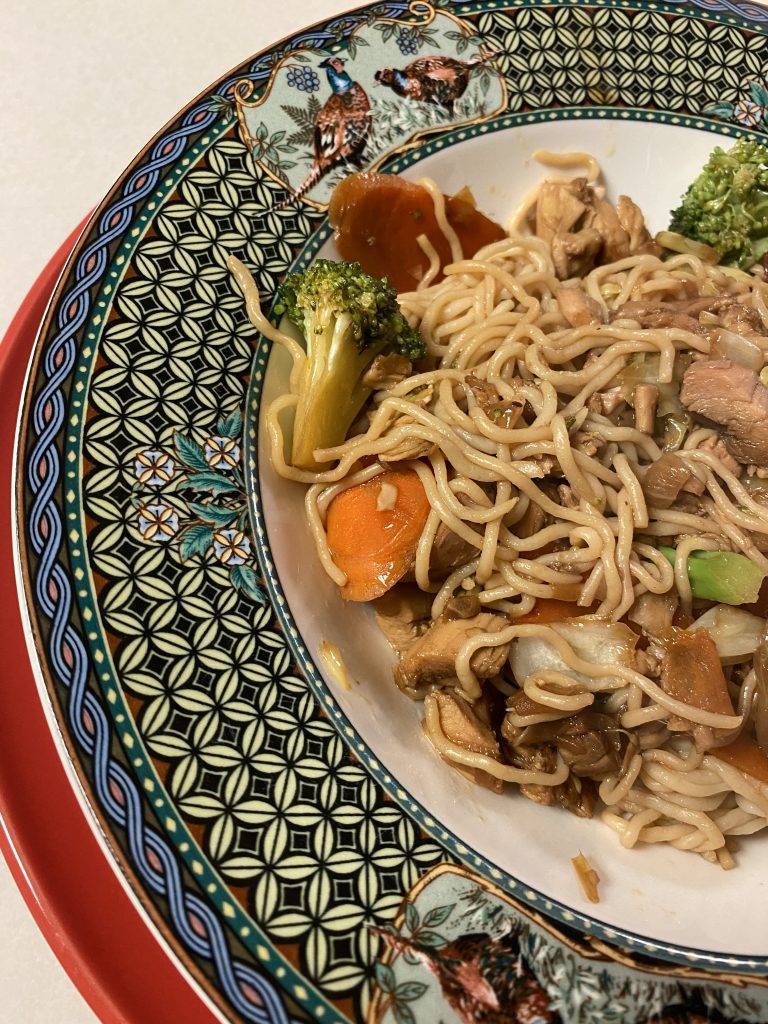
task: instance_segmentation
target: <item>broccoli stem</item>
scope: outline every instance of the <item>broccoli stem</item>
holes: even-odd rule
[[[723,604],[734,605],[751,604],[757,600],[766,573],[745,556],[734,552],[701,550],[692,552],[689,556],[687,566],[688,576],[694,598],[710,600]],[[659,550],[672,565],[675,561],[675,548],[661,546]]]
[[[370,390],[362,384],[360,378],[373,358],[376,350],[367,349],[360,353],[348,337],[350,329],[348,318],[341,316],[323,321],[319,331],[316,319],[306,326],[307,356],[294,423],[291,462],[299,469],[316,470],[326,464],[316,461],[314,451],[320,448],[329,448],[342,444],[352,423],[370,394]]]

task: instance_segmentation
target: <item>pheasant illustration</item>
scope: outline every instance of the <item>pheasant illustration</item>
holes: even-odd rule
[[[394,951],[409,954],[423,963],[437,979],[444,997],[463,1024],[562,1024],[560,1015],[549,1009],[550,999],[522,956],[517,938],[510,933],[496,940],[483,932],[462,935],[439,950],[382,930],[378,933]]]
[[[489,61],[497,55],[498,51],[486,51],[471,60],[465,61],[446,55],[435,55],[418,58],[402,69],[385,67],[375,72],[375,81],[390,88],[398,95],[409,99],[441,106],[453,117],[455,102],[465,93],[474,69]]]
[[[463,1024],[564,1024],[561,1015],[551,1007],[551,999],[537,978],[523,954],[517,937],[511,932],[495,939],[485,933],[462,934],[439,949],[419,942],[417,937],[407,938],[384,929],[374,928],[376,932],[396,955],[408,954],[428,969],[438,981],[443,996]],[[706,1005],[701,990],[687,992],[684,1002],[669,1005],[646,1019],[643,1024],[747,1024],[743,1019],[726,1018],[718,1009]]]
[[[314,153],[312,165],[306,178],[292,196],[292,200],[300,199],[332,169],[343,164],[353,164],[360,168],[371,121],[370,104],[367,94],[360,84],[352,80],[345,68],[345,60],[339,57],[330,57],[321,62],[319,67],[324,68],[332,91],[331,95],[316,115],[313,147]]]

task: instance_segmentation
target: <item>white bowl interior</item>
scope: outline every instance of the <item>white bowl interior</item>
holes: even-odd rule
[[[437,822],[498,867],[544,895],[610,926],[658,942],[741,956],[768,956],[765,916],[767,840],[761,836],[745,839],[738,854],[738,868],[727,873],[694,855],[663,847],[623,850],[612,832],[596,820],[586,822],[562,810],[541,807],[510,791],[500,796],[471,784],[438,760],[420,731],[420,707],[399,693],[391,678],[395,656],[378,630],[369,607],[345,603],[320,567],[303,516],[303,487],[279,479],[270,467],[264,434],[261,430],[259,451],[262,497],[271,553],[291,612],[305,644],[343,712],[382,764]],[[604,169],[609,195],[628,194],[644,209],[651,231],[667,226],[668,214],[720,138],[705,131],[655,123],[580,118],[505,130],[456,144],[418,162],[405,173],[408,178],[433,177],[447,194],[470,184],[480,208],[504,223],[528,189],[549,172],[530,157],[536,149],[584,150],[595,155]],[[350,691],[342,690],[325,671],[317,652],[323,639],[338,645],[355,683]],[[600,905],[586,903],[569,860],[582,850],[601,876]],[[267,371],[263,398],[267,401],[285,387],[285,364],[274,352]],[[330,243],[320,255],[334,255]]]

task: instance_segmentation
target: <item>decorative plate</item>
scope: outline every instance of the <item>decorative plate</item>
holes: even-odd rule
[[[768,9],[724,0],[640,3],[635,0],[482,0],[436,4],[391,0],[318,24],[256,56],[194,101],[138,156],[94,215],[57,289],[37,346],[23,407],[18,452],[18,555],[35,654],[67,756],[105,842],[162,937],[224,1021],[398,1024],[447,1022],[764,1021],[768,1018],[768,948],[763,913],[765,840],[746,845],[737,870],[727,874],[672,850],[623,852],[601,825],[475,790],[438,763],[420,741],[417,711],[390,685],[388,651],[363,609],[346,609],[317,567],[298,513],[301,497],[259,458],[260,403],[278,385],[281,368],[250,326],[225,261],[231,252],[245,259],[267,297],[290,268],[329,249],[326,206],[332,186],[356,164],[435,178],[448,193],[470,183],[481,208],[502,219],[540,174],[529,159],[534,149],[589,149],[601,159],[610,187],[633,195],[657,229],[719,136],[763,132],[768,109]],[[410,62],[427,55],[451,56],[462,69],[450,90],[403,96],[402,75]],[[313,159],[314,128],[332,100],[347,116],[346,151]],[[324,677],[315,656],[322,638],[341,645],[355,683],[348,692]],[[568,861],[582,848],[604,879],[598,907],[584,903]]]

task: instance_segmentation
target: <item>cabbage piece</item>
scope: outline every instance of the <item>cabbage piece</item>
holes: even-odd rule
[[[577,657],[592,664],[609,666],[619,664],[631,667],[638,635],[623,623],[614,623],[588,617],[582,617],[566,622],[550,623],[549,627],[558,634],[570,645]],[[526,636],[517,638],[512,647],[509,660],[516,681],[521,687],[528,676],[537,671],[546,670],[558,671],[585,685],[590,685],[590,677],[569,668],[553,645],[543,637]],[[622,686],[621,678],[608,673],[601,678],[606,685]]]
[[[763,635],[765,624],[763,619],[740,608],[722,604],[718,604],[706,612],[687,628],[690,633],[705,628],[716,645],[719,656],[724,663],[729,664],[745,660],[756,651]]]

